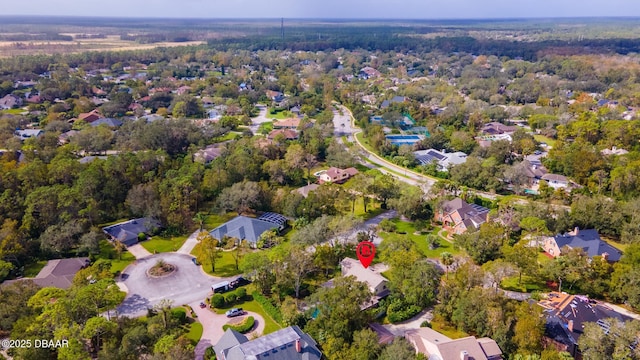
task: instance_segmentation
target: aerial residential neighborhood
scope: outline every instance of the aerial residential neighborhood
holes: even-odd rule
[[[475,18],[521,5],[461,2],[460,12],[482,9],[470,19],[424,20],[422,3],[357,7],[350,3],[289,6],[278,0],[271,3],[216,4],[188,2],[141,7],[138,0],[102,8],[73,1],[65,3],[3,4],[0,36],[0,359],[299,360],[562,360],[640,359],[640,115],[640,35],[634,18],[571,18],[561,6],[539,5],[555,19],[526,19],[522,9],[491,21]],[[604,10],[626,8],[632,17],[636,7],[608,3]],[[388,20],[399,9],[412,20]],[[48,9],[40,16],[10,15],[16,13]],[[246,13],[226,19],[232,6]],[[291,18],[276,13],[316,12]],[[571,0],[574,9],[592,10]],[[175,18],[190,10],[189,20]],[[361,18],[378,13],[379,20]]]

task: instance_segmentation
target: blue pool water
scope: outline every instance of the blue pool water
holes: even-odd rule
[[[424,138],[424,136],[422,135],[387,135],[386,137],[389,142],[395,145],[412,145],[418,142]]]

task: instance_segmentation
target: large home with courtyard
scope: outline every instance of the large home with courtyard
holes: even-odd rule
[[[562,255],[567,249],[578,248],[582,248],[589,257],[600,256],[605,260],[612,262],[616,262],[620,260],[622,252],[601,239],[596,229],[580,229],[577,227],[572,231],[544,239],[543,248],[545,252],[555,258]]]
[[[321,360],[322,354],[318,348],[315,340],[305,333],[297,326],[291,326],[252,340],[232,329],[228,329],[220,339],[213,347],[218,360]]]
[[[77,272],[90,265],[90,259],[86,257],[76,257],[78,258],[73,258],[49,260],[47,263],[34,278],[23,278],[15,280],[7,280],[2,284],[9,284],[17,281],[32,280],[37,285],[41,287],[53,287],[63,289],[67,289],[71,287],[74,278]]]
[[[161,224],[158,220],[151,218],[138,218],[102,228],[103,230],[109,237],[113,241],[119,241],[127,246],[135,245],[139,240],[139,234],[151,235],[161,228]]]
[[[438,210],[435,214],[435,220],[440,222],[443,224],[443,228],[451,234],[462,234],[469,230],[473,230],[479,228],[481,224],[485,223],[488,219],[489,209],[476,204],[470,204],[459,198],[456,198],[450,201],[447,201],[441,204]]]
[[[267,212],[256,218],[240,215],[221,225],[210,231],[210,235],[217,240],[221,240],[226,237],[234,238],[238,240],[246,240],[250,246],[255,247],[261,234],[272,229],[279,231],[283,230],[287,225],[287,218],[280,214]]]

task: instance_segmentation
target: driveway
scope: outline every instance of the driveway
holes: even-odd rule
[[[223,325],[229,322],[229,319],[225,315],[216,313],[207,308],[199,308],[200,300],[189,304],[194,310],[198,317],[197,319],[203,326],[203,334],[195,349],[195,359],[200,360],[204,359],[204,355],[207,348],[217,343],[224,334]],[[249,339],[258,337],[263,334],[265,326],[264,319],[259,314],[252,312],[248,312],[246,316],[253,316],[255,320],[254,330],[246,335]]]
[[[175,252],[182,254],[190,255],[192,250],[196,246],[198,242],[197,237],[200,232],[200,230],[196,230],[195,232],[190,235],[182,246]]]
[[[425,310],[411,319],[401,323],[395,324],[387,324],[382,326],[396,336],[403,337],[406,331],[415,329],[419,329],[422,322],[427,321],[431,321],[433,318],[433,314],[432,309],[428,309],[430,310]]]
[[[158,304],[164,299],[171,300],[174,307],[195,302],[199,304],[211,291],[210,286],[217,282],[232,278],[219,278],[213,277],[203,272],[200,266],[196,266],[192,261],[192,256],[175,253],[163,253],[139,259],[125,269],[120,278],[119,285],[128,288],[128,293],[124,301],[117,309],[119,315],[131,317],[145,316],[148,308]],[[177,266],[177,271],[165,277],[159,278],[153,278],[147,275],[147,270],[153,266],[159,259]]]
[[[259,109],[259,115],[251,119],[252,124],[248,127],[252,132],[254,135],[258,133],[259,125],[265,122],[272,122],[273,120],[267,116],[267,107],[268,106],[259,104],[255,106]]]
[[[141,259],[152,255],[151,253],[140,244],[137,244],[127,247],[127,250],[137,259]]]

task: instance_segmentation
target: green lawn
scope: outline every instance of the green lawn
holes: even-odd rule
[[[553,260],[553,259],[548,256],[544,253],[543,252],[539,252],[537,258],[539,264],[544,267],[550,264]]]
[[[34,277],[38,275],[38,274],[47,263],[47,260],[43,260],[28,264],[25,267],[23,276],[26,277]]]
[[[175,251],[179,249],[186,240],[188,235],[179,236],[173,237],[164,237],[159,235],[155,235],[150,239],[140,243],[143,247],[153,254],[154,253],[158,253]]]
[[[281,326],[274,321],[264,310],[260,304],[256,301],[252,299],[250,293],[254,291],[251,285],[247,287],[247,297],[251,301],[246,301],[242,303],[238,303],[231,305],[227,305],[221,309],[213,309],[219,314],[224,314],[228,309],[236,307],[241,307],[245,310],[257,313],[262,316],[265,320],[265,329],[263,335],[271,333],[281,329]]]
[[[432,329],[443,334],[444,335],[452,339],[457,339],[469,336],[469,334],[459,330],[452,326],[446,323],[441,317],[436,315],[431,322]]]
[[[454,248],[453,244],[446,240],[439,237],[438,240],[439,246],[434,249],[430,249],[427,241],[426,240],[427,234],[415,234],[416,231],[413,223],[399,220],[398,218],[391,220],[397,225],[397,231],[393,233],[380,232],[380,235],[384,240],[404,237],[408,237],[416,244],[417,248],[425,257],[438,259],[443,252],[448,252],[455,255],[461,253],[461,250]],[[437,227],[432,230],[430,234],[437,235],[441,228]],[[407,234],[401,234],[398,232],[404,232]]]
[[[202,336],[203,331],[203,327],[201,323],[197,322],[194,322],[189,325],[189,331],[186,335],[186,337],[192,341],[192,342],[197,344]]]
[[[225,136],[217,137],[215,140],[216,143],[218,143],[230,140],[235,140],[237,136],[241,136],[241,134],[242,133],[238,132],[231,131],[224,135]]]
[[[121,259],[119,259],[114,247],[110,242],[106,240],[102,240],[100,243],[100,253],[97,258],[111,260],[111,272],[114,273],[121,272],[130,264],[135,261],[135,257],[130,253],[128,251],[124,251],[121,255]]]
[[[501,284],[501,288],[512,291],[523,292],[544,291],[548,290],[545,282],[537,278],[523,275],[521,284],[518,284],[519,277],[520,276],[517,275],[504,279]]]
[[[552,147],[554,147],[556,143],[556,140],[553,139],[542,135],[536,134],[532,136],[535,138],[534,139],[539,142],[543,142]]]
[[[355,136],[360,143],[369,151],[373,153],[375,153],[374,149],[370,146],[368,142],[365,138],[362,132],[360,132],[355,135]]]
[[[264,122],[259,125],[258,132],[259,133],[263,134],[264,133],[268,133],[272,131],[273,129],[273,122]]]
[[[26,111],[26,110],[19,108],[15,108],[17,109],[9,109],[0,111],[0,113],[4,114],[19,115]]]
[[[360,217],[364,220],[366,220],[380,214],[385,211],[380,208],[380,204],[375,201],[370,201],[367,205],[367,212],[365,213],[364,209],[364,205],[362,197],[357,197],[355,204],[355,209],[353,213],[356,217]],[[349,214],[351,214],[351,209],[349,209]]]
[[[289,111],[283,110],[277,111],[274,113],[272,113],[272,109],[270,108],[265,116],[266,117],[272,119],[279,119],[277,120],[285,119],[293,117],[293,114]]]
[[[215,214],[207,215],[204,224],[204,228],[208,230],[213,230],[213,229],[237,216],[237,213],[233,212],[232,212],[224,214],[220,215],[221,214]]]
[[[232,252],[222,252],[222,257],[216,260],[216,271],[212,272],[211,262],[207,258],[200,257],[201,249],[200,251],[201,244],[198,243],[194,248],[191,254],[198,258],[202,265],[204,271],[209,274],[214,276],[225,277],[234,276],[242,273],[241,271],[236,269],[235,260],[232,255]]]

